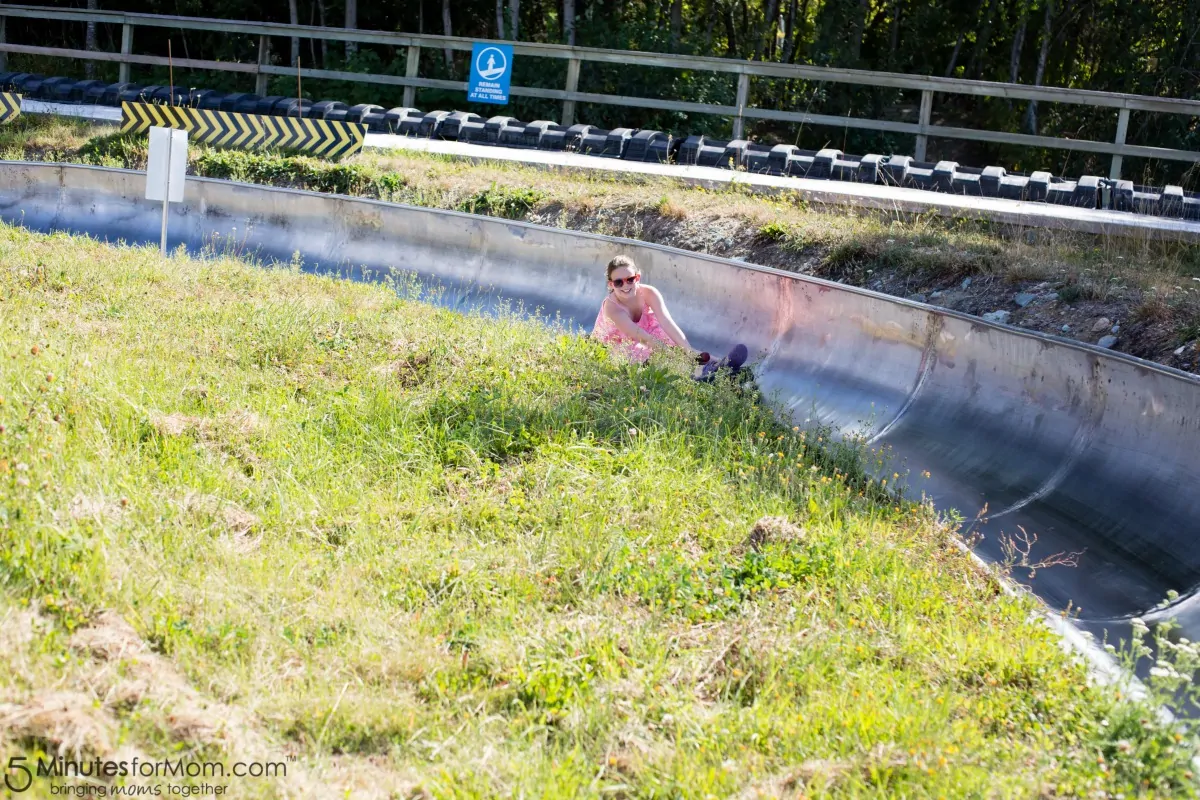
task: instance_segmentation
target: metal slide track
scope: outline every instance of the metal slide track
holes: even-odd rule
[[[986,503],[990,515],[972,529],[984,536],[978,552],[996,559],[1000,534],[1022,527],[1041,537],[1034,558],[1061,550],[1085,551],[1077,568],[1060,567],[1039,572],[1031,587],[1053,608],[1083,607],[1078,622],[1084,629],[1118,631],[1129,616],[1149,613],[1172,588],[1183,596],[1155,616],[1175,616],[1193,639],[1200,627],[1200,425],[1200,378],[1133,357],[831,282],[645,243],[446,211],[189,177],[185,203],[172,207],[169,246],[199,247],[236,240],[239,250],[286,261],[299,251],[308,269],[411,271],[446,288],[441,301],[455,307],[488,306],[502,296],[579,324],[590,324],[604,295],[603,266],[616,253],[630,254],[670,300],[674,315],[698,348],[718,351],[735,340],[749,345],[762,388],[801,424],[827,424],[866,436],[910,472],[912,489],[971,519]],[[64,230],[133,243],[158,241],[161,205],[143,200],[144,173],[73,165],[0,162],[0,219],[37,230]]]

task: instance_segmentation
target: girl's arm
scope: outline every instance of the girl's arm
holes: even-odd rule
[[[668,346],[665,342],[650,334],[633,322],[627,311],[615,303],[604,302],[603,306],[604,314],[624,335],[654,349],[664,348]]]
[[[664,300],[660,292],[654,287],[647,285],[641,286],[647,293],[646,300],[655,313],[664,331],[680,346],[689,352],[693,353],[697,352],[689,343],[684,333],[675,322],[668,311]]]

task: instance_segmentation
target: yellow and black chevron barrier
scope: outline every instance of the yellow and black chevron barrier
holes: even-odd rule
[[[21,111],[21,95],[12,93],[0,93],[0,124],[10,121],[20,115]]]
[[[151,126],[188,130],[190,139],[215,146],[247,149],[272,147],[300,150],[319,157],[333,159],[353,154],[362,148],[367,126],[360,124],[291,117],[246,114],[186,107],[122,102],[122,132],[146,132]]]

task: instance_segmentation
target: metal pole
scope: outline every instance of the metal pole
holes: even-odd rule
[[[568,93],[577,93],[581,61],[577,57],[568,60],[568,65],[565,89]],[[574,124],[576,105],[574,100],[568,99],[563,101],[563,112],[562,123],[564,127],[569,127]]]
[[[406,78],[417,78],[419,73],[420,47],[410,45],[407,49]],[[403,103],[404,107],[411,108],[415,106],[415,100],[416,86],[405,86],[403,94]]]
[[[1114,142],[1117,145],[1124,145],[1126,140],[1130,112],[1128,108],[1119,109],[1116,135]],[[1120,180],[1123,158],[1121,155],[1114,155],[1112,159],[1109,178],[1115,180]]]
[[[168,135],[168,149],[166,161],[166,170],[164,182],[164,191],[161,226],[160,252],[165,258],[166,254],[168,213],[170,199],[172,152],[173,141],[174,135]]]
[[[265,35],[261,35],[259,39],[258,58],[257,63],[261,66],[269,65],[269,38]],[[261,72],[256,75],[255,93],[261,96],[266,96],[269,76]]]
[[[918,123],[923,129],[930,125],[933,94],[933,90],[923,90],[921,100]],[[923,133],[916,136],[916,140],[914,156],[915,160],[921,162],[925,161],[926,156],[928,136]]]
[[[744,119],[742,112],[748,102],[749,82],[750,77],[748,73],[739,73],[738,77],[735,102],[738,112],[734,119],[732,138],[735,140],[742,139],[744,132]]]
[[[126,56],[132,54],[133,34],[134,27],[130,24],[122,24],[121,54]],[[120,63],[119,68],[119,82],[127,84],[130,80],[130,63]]]
[[[0,15],[0,44],[6,43],[6,17]],[[0,71],[7,71],[7,53],[3,52],[0,52]]]

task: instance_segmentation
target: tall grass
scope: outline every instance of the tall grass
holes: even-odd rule
[[[1190,793],[1188,749],[1150,710],[1091,683],[1021,598],[1007,597],[960,552],[933,513],[867,477],[859,450],[829,446],[828,431],[795,429],[778,420],[750,387],[695,384],[670,356],[634,369],[591,342],[519,318],[461,315],[415,302],[411,292],[303,275],[290,266],[261,270],[227,258],[202,260],[0,227],[0,620],[0,758],[63,747],[63,729],[34,723],[27,710],[67,691],[88,699],[73,717],[113,733],[72,739],[86,753],[127,746],[151,756],[183,752],[239,759],[237,736],[208,734],[200,708],[220,709],[221,730],[249,732],[328,778],[312,796],[393,785],[398,796],[711,797],[822,794],[887,797],[1173,795]],[[150,649],[138,658],[99,663],[76,643],[109,616],[124,618]],[[138,677],[148,662],[170,671],[199,698],[181,725],[183,689],[163,692]],[[277,796],[276,782],[231,781],[234,796]]]

